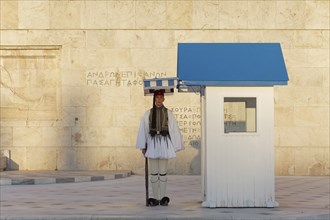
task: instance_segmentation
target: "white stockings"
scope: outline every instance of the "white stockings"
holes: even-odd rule
[[[153,159],[149,158],[150,170],[150,180],[154,197],[155,199],[159,200],[165,197],[166,192],[167,176],[167,169],[168,159]]]

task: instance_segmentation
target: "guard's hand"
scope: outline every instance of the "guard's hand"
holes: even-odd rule
[[[155,136],[157,132],[155,131],[150,131],[150,134],[153,138]]]
[[[142,149],[141,151],[144,156],[145,156],[146,150],[147,149]]]

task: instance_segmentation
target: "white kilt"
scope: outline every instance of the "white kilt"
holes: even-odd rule
[[[136,147],[140,149],[144,149],[147,143],[147,150],[145,156],[149,158],[156,158],[167,159],[176,157],[176,152],[184,149],[182,137],[178,126],[174,116],[172,112],[168,109],[168,118],[169,136],[155,135],[153,138],[149,133],[149,120],[150,110],[146,111],[141,120],[140,126],[137,139]]]

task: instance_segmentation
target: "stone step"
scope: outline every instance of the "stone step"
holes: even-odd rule
[[[45,184],[66,183],[89,182],[95,181],[110,180],[123,178],[128,177],[132,175],[132,171],[4,171],[0,173],[0,186],[7,185],[32,185]]]

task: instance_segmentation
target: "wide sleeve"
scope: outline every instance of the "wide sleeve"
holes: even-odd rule
[[[179,151],[184,150],[184,148],[183,139],[181,134],[180,129],[174,116],[172,112],[168,110],[168,116],[169,132],[171,140],[173,144],[174,148],[175,151]]]
[[[147,136],[149,132],[148,129],[148,119],[147,121],[150,111],[146,111],[141,120],[137,137],[136,147],[140,149],[142,149],[146,148]]]

